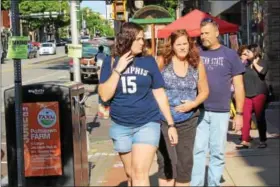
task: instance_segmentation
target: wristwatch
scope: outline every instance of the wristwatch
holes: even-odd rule
[[[236,112],[236,116],[237,115],[243,116],[243,112]]]

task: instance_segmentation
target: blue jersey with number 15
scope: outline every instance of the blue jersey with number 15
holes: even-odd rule
[[[118,124],[126,126],[134,125],[137,126],[143,125],[149,122],[160,121],[160,114],[158,105],[156,101],[152,92],[152,89],[164,88],[164,81],[159,70],[154,58],[150,56],[146,56],[144,57],[135,57],[134,61],[130,63],[121,76],[119,80],[115,94],[111,101],[111,109],[110,114],[113,121]],[[101,70],[100,83],[106,82],[111,75],[112,72],[111,67],[111,57],[107,57],[104,62]],[[118,64],[118,58],[116,58],[113,68]]]

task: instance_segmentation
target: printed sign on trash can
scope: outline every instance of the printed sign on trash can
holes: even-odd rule
[[[53,176],[62,175],[61,150],[60,134],[59,113],[59,106],[58,102],[37,102],[35,103],[23,103],[23,114],[24,136],[24,153],[25,175],[26,177],[41,176]]]

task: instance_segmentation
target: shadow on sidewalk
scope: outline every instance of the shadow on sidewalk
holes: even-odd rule
[[[151,186],[159,186],[158,181],[158,176],[156,172],[155,174],[154,174],[150,176],[150,182]],[[122,187],[124,186],[128,186],[128,185],[127,181],[124,181],[120,183],[116,186]]]
[[[100,126],[100,122],[98,120],[98,115],[96,114],[92,122],[89,122],[85,125],[87,125],[87,130],[90,134],[94,128],[99,128]]]

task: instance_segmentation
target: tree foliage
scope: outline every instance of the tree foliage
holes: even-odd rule
[[[89,28],[90,35],[94,35],[98,30],[100,32],[101,36],[112,36],[114,35],[114,31],[108,20],[102,18],[100,14],[96,12],[93,12],[90,8],[84,7],[86,8],[82,8],[80,14],[80,20],[82,20],[82,16],[85,21],[86,19],[86,23],[88,30]]]
[[[159,0],[155,1],[145,1],[145,5],[152,5],[150,4],[158,5],[164,8],[169,12],[171,16],[175,18],[176,16],[176,9],[178,5],[178,0]]]
[[[38,28],[44,24],[45,23],[49,23],[53,22],[56,25],[60,25],[58,26],[62,27],[69,24],[70,18],[69,14],[70,10],[68,1],[63,0],[61,1],[46,1],[34,0],[19,0],[19,9],[20,15],[24,17],[23,19],[26,20],[29,25],[29,29],[32,31]],[[42,13],[44,12],[64,12],[67,14],[63,16],[61,15],[56,18],[42,18],[44,17],[38,18],[32,18],[27,16],[33,13]],[[1,3],[1,8],[7,10],[5,9],[10,9],[11,4],[11,0],[2,0]]]

